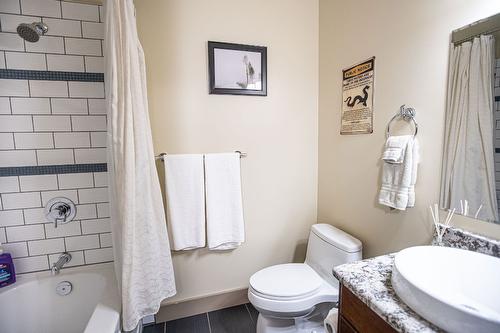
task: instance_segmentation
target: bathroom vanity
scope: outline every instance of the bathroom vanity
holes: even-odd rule
[[[370,332],[383,332],[391,333],[393,332],[398,332],[392,327],[376,313],[372,310],[359,298],[345,286],[341,284],[340,295],[339,315],[338,324],[338,332],[343,333]]]
[[[391,282],[395,254],[389,254],[335,267],[333,273],[340,282],[340,295],[338,332],[343,333],[359,332],[368,333],[403,332],[407,333],[420,332],[444,332],[443,330],[423,318],[402,301],[397,295]],[[450,247],[464,249],[481,253],[500,258],[500,242],[480,236],[456,228],[448,227],[440,245]]]

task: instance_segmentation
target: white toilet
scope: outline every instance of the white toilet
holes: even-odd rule
[[[359,240],[340,230],[328,224],[316,224],[311,227],[305,263],[296,264],[284,264],[267,267],[257,272],[251,276],[249,283],[248,297],[253,306],[259,311],[257,326],[257,333],[290,333],[295,332],[319,333],[326,332],[323,328],[323,320],[330,309],[339,301],[339,284],[332,273],[333,267],[342,264],[362,259],[362,245]]]

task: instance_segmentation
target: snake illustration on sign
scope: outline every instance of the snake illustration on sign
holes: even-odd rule
[[[343,70],[343,85],[342,104],[341,127],[341,134],[368,134],[373,133],[373,101],[374,79],[374,57],[363,62]]]

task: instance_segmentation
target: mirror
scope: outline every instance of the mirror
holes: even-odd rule
[[[450,47],[443,161],[440,194],[440,208],[454,210],[459,214],[490,222],[499,223],[500,175],[500,13],[452,32],[452,41]]]

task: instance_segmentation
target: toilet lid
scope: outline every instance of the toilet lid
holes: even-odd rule
[[[323,282],[323,280],[311,267],[306,264],[283,264],[265,268],[252,275],[249,282],[251,287],[256,291],[262,294],[277,297],[293,297],[304,296],[312,293],[319,289]]]

